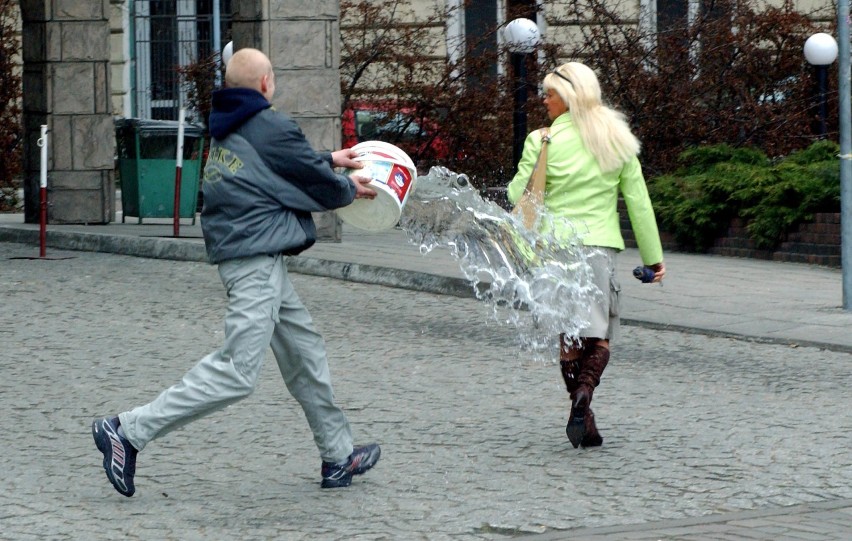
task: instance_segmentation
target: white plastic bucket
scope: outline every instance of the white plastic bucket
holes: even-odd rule
[[[338,209],[337,213],[345,223],[366,231],[379,231],[388,229],[396,225],[399,220],[406,201],[413,189],[417,174],[416,167],[408,155],[396,146],[380,141],[365,141],[352,147],[359,155],[353,159],[364,164],[364,168],[356,170],[347,170],[346,174],[363,176],[371,178],[369,186],[377,192],[375,199],[357,199],[346,207]]]

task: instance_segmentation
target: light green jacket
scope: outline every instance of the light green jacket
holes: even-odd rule
[[[565,228],[563,219],[570,221],[578,231],[584,245],[608,247],[623,251],[625,246],[620,227],[617,209],[618,191],[622,193],[643,264],[652,265],[663,261],[662,248],[654,213],[638,158],[634,157],[619,170],[603,173],[593,155],[585,149],[579,133],[569,114],[565,113],[554,120],[550,129],[552,139],[548,147],[545,196],[544,202],[548,215],[557,219],[551,224],[544,220],[545,228],[552,227],[557,238],[564,238],[572,232],[559,230]],[[527,136],[516,174],[508,186],[507,195],[510,202],[514,205],[522,195],[539,154],[542,142],[538,129]]]

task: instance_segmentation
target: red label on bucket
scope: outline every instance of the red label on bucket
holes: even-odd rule
[[[411,184],[411,173],[407,168],[394,164],[387,182],[387,186],[395,192],[400,202],[404,201],[407,192]]]

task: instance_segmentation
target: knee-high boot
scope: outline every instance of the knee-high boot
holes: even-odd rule
[[[566,433],[573,446],[576,448],[581,445],[585,447],[601,446],[603,440],[597,429],[594,418],[594,414],[590,407],[594,390],[600,384],[600,378],[608,362],[610,354],[609,349],[599,345],[595,345],[586,348],[580,361],[580,369],[576,379],[577,383],[576,387],[571,394],[572,402],[571,411],[566,429]]]
[[[573,395],[579,384],[578,378],[580,373],[580,356],[569,360],[569,356],[576,355],[565,343],[564,334],[560,334],[560,363],[561,373],[567,389],[568,393]]]
[[[568,393],[573,395],[579,384],[578,378],[580,373],[580,359],[566,360],[560,360],[561,373],[567,389]]]

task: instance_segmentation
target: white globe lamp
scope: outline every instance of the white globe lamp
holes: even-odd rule
[[[229,41],[224,47],[222,53],[222,63],[226,68],[229,61],[233,55],[233,41]]]
[[[838,55],[838,45],[835,39],[830,35],[826,33],[816,33],[808,38],[804,45],[804,54],[806,59],[811,65],[818,66],[824,66],[832,64],[836,59]]]
[[[827,104],[828,66],[834,62],[838,55],[838,44],[832,36],[826,33],[816,33],[808,38],[803,47],[806,61],[816,67],[819,91],[819,136],[823,138],[827,136]]]
[[[541,35],[535,22],[526,18],[518,18],[508,23],[503,30],[503,38],[510,51],[514,53],[528,54],[534,52],[541,42]]]

